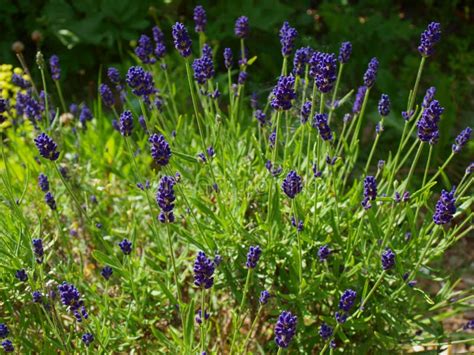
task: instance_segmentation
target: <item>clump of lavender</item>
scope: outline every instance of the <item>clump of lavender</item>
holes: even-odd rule
[[[107,264],[101,271],[101,275],[107,280],[109,280],[113,273],[113,269],[109,266]]]
[[[154,134],[150,136],[148,141],[151,145],[151,154],[153,159],[157,164],[161,166],[165,166],[168,164],[171,157],[171,150],[168,143],[163,135]]]
[[[387,247],[381,256],[381,262],[383,270],[387,271],[393,268],[395,264],[395,254],[391,249]]]
[[[438,123],[440,119],[441,114],[444,112],[444,108],[440,106],[439,102],[437,100],[433,100],[429,105],[429,107],[424,110],[420,119],[417,123],[418,132],[417,133],[419,139],[423,142],[429,142],[430,144],[434,144],[438,141],[439,137],[439,132]]]
[[[428,25],[426,29],[421,35],[420,44],[418,48],[419,53],[424,57],[428,57],[432,55],[434,51],[434,47],[437,42],[439,42],[441,35],[441,24],[433,22]]]
[[[295,198],[297,194],[301,192],[303,187],[302,178],[295,172],[297,171],[290,171],[287,176],[284,180],[282,184],[282,188],[285,194],[291,199]]]
[[[289,110],[292,106],[292,100],[296,98],[296,94],[294,90],[295,78],[292,76],[280,76],[277,84],[274,88],[272,92],[271,106],[276,110]]]
[[[106,107],[113,107],[115,102],[113,94],[110,88],[107,84],[101,84],[99,88],[99,91],[102,101]]]
[[[298,33],[296,29],[291,27],[287,21],[285,21],[279,32],[280,41],[282,48],[281,47],[281,52],[284,57],[286,57],[290,56],[293,51],[294,47],[294,43]]]
[[[174,206],[175,208],[174,202],[176,198],[174,192],[175,179],[170,176],[163,176],[160,181],[158,189],[156,196],[156,200],[161,210],[159,217],[158,217],[161,223],[172,223],[176,220],[173,212]]]
[[[84,305],[84,303],[78,290],[74,285],[64,282],[58,286],[58,290],[60,295],[61,303],[69,309],[74,315],[77,321],[80,322],[84,319],[88,319],[88,314]]]
[[[283,311],[280,315],[275,326],[275,341],[278,347],[283,348],[287,348],[289,345],[292,339],[296,333],[297,320],[297,316],[288,311]]]
[[[376,199],[377,195],[377,187],[375,178],[372,176],[367,176],[364,180],[364,189],[363,194],[364,198],[362,202],[362,206],[366,209],[372,208],[371,207],[370,201],[372,201]]]
[[[318,251],[318,255],[319,259],[321,262],[327,260],[331,252],[328,245],[327,244],[322,246],[321,246]]]
[[[43,262],[44,252],[42,239],[38,238],[32,240],[33,250],[34,254],[36,258],[36,262],[40,264]]]
[[[328,114],[321,114],[317,113],[314,117],[313,122],[313,127],[317,128],[322,139],[326,141],[331,141],[333,138],[331,130],[328,124]]]
[[[378,110],[380,115],[383,116],[387,116],[390,112],[390,100],[388,95],[384,94],[382,94],[380,99],[378,103]]]
[[[59,57],[56,55],[52,55],[49,60],[50,68],[51,72],[51,76],[52,80],[56,81],[60,80],[61,72],[61,71],[59,63]]]
[[[365,73],[363,78],[364,80],[364,85],[370,88],[374,85],[376,78],[378,70],[379,64],[378,60],[374,56],[370,61],[368,65],[368,68]]]
[[[338,59],[341,64],[344,64],[348,62],[349,61],[352,50],[352,46],[351,42],[343,42],[341,45],[339,52]]]
[[[360,86],[358,89],[355,100],[353,105],[352,112],[355,114],[360,113],[365,95],[366,95],[367,87],[368,86]]]
[[[155,42],[155,46],[154,53],[157,58],[163,58],[166,52],[166,46],[164,42],[164,35],[160,28],[158,26],[154,26],[152,29],[153,38]]]
[[[201,32],[205,32],[205,30],[207,23],[207,18],[205,10],[202,5],[199,5],[194,8],[193,18],[195,22],[195,32],[199,33]]]
[[[46,203],[53,211],[57,209],[57,207],[55,199],[53,195],[49,190],[45,195],[44,198]]]
[[[297,76],[303,76],[305,72],[305,68],[307,64],[308,64],[312,54],[312,51],[310,47],[303,47],[296,50],[293,63],[293,72],[292,70],[293,75]]]
[[[439,225],[443,225],[449,223],[453,218],[453,216],[456,212],[456,208],[455,187],[449,192],[443,189],[440,197],[436,204],[435,208],[435,212],[433,216],[433,220],[435,224]]]
[[[133,117],[131,111],[127,110],[120,115],[119,125],[119,129],[122,136],[126,137],[131,135],[132,134],[133,126]]]
[[[195,260],[193,271],[194,271],[194,284],[198,287],[206,289],[210,289],[213,285],[214,279],[215,264],[211,259],[207,258],[204,252],[200,251],[197,256]]]
[[[270,297],[270,295],[269,291],[265,290],[262,290],[260,294],[259,301],[260,305],[264,305],[267,304]]]
[[[243,39],[248,37],[249,31],[249,21],[248,17],[244,16],[241,16],[236,20],[235,25],[234,31],[236,36],[239,38]]]
[[[192,43],[187,30],[182,23],[176,22],[172,29],[172,34],[175,48],[176,48],[181,56],[185,58],[191,55],[191,45]]]
[[[41,156],[52,161],[56,161],[59,157],[59,153],[57,150],[57,145],[47,134],[43,133],[39,134],[34,140],[36,146]]]
[[[327,341],[328,339],[332,337],[333,333],[333,328],[325,323],[323,322],[320,327],[319,334],[323,340]]]
[[[130,255],[132,251],[132,241],[131,243],[128,239],[124,238],[121,242],[118,243],[120,248],[125,255]]]
[[[93,334],[89,333],[84,333],[81,338],[83,343],[87,347],[94,341],[94,337]]]
[[[43,192],[45,192],[49,191],[49,182],[47,176],[42,173],[40,173],[38,177],[38,184],[40,188]]]
[[[466,144],[470,139],[472,132],[472,130],[469,126],[462,131],[460,133],[456,138],[455,140],[455,144],[452,145],[452,151],[455,153],[459,153]]]
[[[250,246],[247,255],[247,259],[246,264],[247,268],[251,269],[255,268],[258,262],[261,255],[262,249],[258,246]]]

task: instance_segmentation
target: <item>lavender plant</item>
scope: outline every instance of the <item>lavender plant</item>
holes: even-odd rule
[[[377,87],[377,71],[391,69],[372,57],[357,89],[344,86],[345,71],[363,72],[351,63],[352,43],[343,41],[338,54],[322,52],[320,48],[298,47],[298,31],[285,21],[279,31],[282,69],[265,103],[245,93],[258,53],[250,53],[245,44],[253,29],[247,16],[237,18],[234,29],[240,48],[217,46],[206,37],[207,15],[203,6],[196,6],[192,22],[176,22],[171,29],[155,27],[139,37],[130,66],[123,71],[111,66],[100,78],[94,103],[68,102],[62,97],[60,56],[50,56],[49,71],[40,52],[36,55],[42,91],[37,93],[30,78],[16,78],[15,112],[6,97],[0,99],[1,118],[12,124],[1,126],[1,248],[2,252],[0,330],[4,352],[41,353],[111,353],[126,352],[200,354],[289,353],[386,353],[410,351],[416,345],[439,351],[448,344],[472,344],[472,320],[454,332],[443,328],[442,321],[463,314],[473,303],[472,289],[462,289],[438,262],[453,245],[472,232],[472,166],[462,157],[473,131],[468,126],[454,140],[451,154],[439,168],[431,157],[441,133],[439,126],[444,109],[431,86],[421,98],[423,68],[435,59],[434,47],[441,39],[441,24],[431,23],[423,34],[419,45],[420,63],[403,112],[396,112],[386,93],[376,103],[368,97],[376,91],[388,91]],[[368,107],[377,111],[380,117],[367,160],[359,154]],[[379,152],[379,137],[394,126],[384,127],[384,119],[404,125],[398,146],[388,152]],[[446,174],[451,161],[468,166],[462,178]],[[56,84],[57,95],[47,91],[51,80]],[[172,39],[177,57],[164,44]]]

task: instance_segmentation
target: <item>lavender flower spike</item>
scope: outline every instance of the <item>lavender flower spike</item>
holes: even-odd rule
[[[271,100],[271,106],[276,110],[289,110],[292,106],[292,100],[296,98],[296,94],[294,90],[295,78],[292,76],[280,76],[277,84],[274,88],[272,92],[273,96]]]
[[[235,23],[235,27],[234,31],[236,36],[239,38],[243,39],[248,37],[249,31],[249,21],[248,17],[244,16],[242,16],[237,19]]]
[[[153,134],[148,140],[151,145],[151,154],[154,160],[158,165],[165,166],[168,164],[171,157],[171,150],[168,143],[163,135]]]
[[[331,141],[333,138],[332,133],[327,121],[328,119],[328,115],[326,114],[315,114],[313,121],[313,127],[317,128],[322,139],[326,141]]]
[[[294,47],[294,43],[298,33],[296,29],[291,27],[287,21],[285,21],[279,32],[280,41],[282,48],[281,47],[281,52],[284,57],[288,57],[293,51]]]
[[[41,133],[38,137],[34,139],[35,144],[41,156],[52,161],[58,160],[59,156],[59,152],[57,150],[57,145],[47,134],[43,133]]]
[[[382,267],[385,271],[389,270],[393,268],[395,264],[395,254],[390,248],[386,248],[384,252],[382,253],[381,258]]]
[[[340,47],[338,59],[341,64],[344,64],[348,62],[352,51],[352,46],[351,42],[343,42]]]
[[[60,80],[61,72],[59,62],[59,57],[56,55],[52,55],[50,58],[49,62],[50,66],[52,80],[56,81]]]
[[[428,26],[425,31],[421,34],[420,43],[418,50],[420,54],[424,57],[428,57],[432,55],[434,51],[434,47],[437,42],[439,42],[441,35],[441,25],[435,22],[431,22]]]
[[[172,34],[175,48],[177,49],[181,56],[185,58],[191,55],[191,45],[192,43],[186,28],[182,23],[176,22],[172,29]]]
[[[197,287],[201,287],[205,289],[211,288],[214,282],[214,278],[213,276],[215,269],[215,264],[211,259],[207,258],[204,252],[200,251],[197,256],[195,260],[193,271],[194,271],[194,283]]]
[[[455,186],[453,189],[449,192],[442,190],[441,195],[437,203],[436,202],[435,212],[433,216],[433,220],[435,224],[439,225],[443,225],[448,223],[452,220],[456,210]]]
[[[370,88],[374,85],[376,78],[379,65],[377,58],[373,57],[370,61],[368,65],[368,68],[364,75],[363,80],[364,78],[364,85]]]
[[[205,30],[207,23],[207,18],[205,10],[202,5],[199,5],[194,8],[193,20],[194,18],[195,24],[195,32],[199,33],[200,32],[205,32]]]
[[[156,195],[156,200],[161,210],[159,217],[158,217],[161,223],[172,223],[176,220],[173,212],[174,206],[175,208],[174,202],[176,198],[174,193],[174,189],[175,181],[174,177],[167,176],[163,176],[160,181],[157,194]]]
[[[301,192],[303,187],[302,178],[295,172],[297,171],[290,171],[287,176],[284,180],[282,186],[282,188],[286,195],[291,199],[295,198],[297,194]]]
[[[297,316],[293,315],[290,311],[283,311],[280,315],[275,326],[275,341],[278,347],[283,348],[287,348],[289,345],[292,339],[296,333],[297,320]]]
[[[247,268],[251,269],[256,267],[262,251],[260,247],[258,246],[250,246],[249,249],[249,251],[247,255],[247,260],[246,264]]]
[[[131,135],[132,134],[133,126],[133,117],[131,111],[127,110],[120,115],[119,125],[119,129],[122,136],[126,137]]]
[[[452,151],[455,153],[459,153],[462,149],[467,143],[470,139],[472,133],[472,129],[469,127],[467,127],[457,136],[455,140],[455,144],[452,145]]]

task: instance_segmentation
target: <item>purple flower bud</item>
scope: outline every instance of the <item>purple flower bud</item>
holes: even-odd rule
[[[446,190],[442,190],[441,195],[435,207],[435,212],[433,216],[433,220],[435,224],[439,225],[443,225],[451,222],[456,211],[455,187],[453,187],[451,191],[447,192]]]
[[[49,62],[50,66],[52,80],[56,81],[60,80],[61,72],[60,66],[59,63],[59,57],[56,55],[52,55],[50,58]]]
[[[199,33],[200,32],[205,32],[205,30],[207,23],[207,18],[205,10],[202,5],[199,5],[194,8],[193,20],[194,18],[195,24],[195,32]]]
[[[454,153],[460,153],[462,149],[467,143],[470,139],[472,133],[472,129],[469,127],[467,127],[457,136],[455,140],[455,144],[452,145],[452,149]]]
[[[294,88],[295,80],[293,76],[280,76],[277,84],[274,88],[272,92],[271,106],[276,110],[289,110],[292,106],[292,100],[296,98],[296,94]]]
[[[280,315],[275,326],[275,341],[278,347],[283,348],[287,348],[289,345],[292,339],[296,333],[297,320],[297,316],[293,315],[292,313],[287,311],[283,311]]]
[[[181,56],[185,58],[191,55],[191,45],[192,43],[186,28],[182,23],[176,22],[172,29],[172,34],[175,48],[177,49]]]
[[[296,29],[291,27],[287,21],[285,21],[279,32],[280,42],[282,47],[281,49],[282,55],[286,57],[290,55],[291,55],[292,52],[294,48],[294,43],[298,33]]]
[[[235,24],[235,28],[234,30],[237,37],[242,39],[248,37],[249,31],[249,22],[248,17],[244,16],[240,16],[236,21]]]
[[[285,193],[290,199],[294,199],[298,193],[302,192],[303,185],[302,178],[295,172],[297,171],[290,171],[287,176],[284,180],[282,184],[282,188]]]
[[[388,95],[384,94],[382,94],[380,99],[378,103],[378,110],[380,115],[383,116],[387,116],[390,112],[390,100]]]
[[[428,25],[425,31],[421,34],[420,43],[418,50],[421,55],[425,57],[428,57],[432,55],[434,51],[434,47],[437,42],[439,42],[441,35],[441,27],[439,23],[433,22]]]
[[[52,161],[56,161],[59,157],[59,153],[57,150],[57,145],[49,136],[44,133],[42,133],[34,139],[35,144],[41,156]]]
[[[347,63],[350,57],[352,50],[352,44],[349,42],[343,42],[341,45],[338,58],[339,62],[343,64]]]
[[[229,48],[225,48],[223,54],[224,58],[224,62],[226,69],[230,69],[231,68],[233,63],[233,59],[232,50]]]

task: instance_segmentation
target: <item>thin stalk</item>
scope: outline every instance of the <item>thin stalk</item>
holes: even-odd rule
[[[56,80],[54,81],[57,89],[58,95],[60,99],[61,104],[63,109],[63,112],[66,113],[67,111],[67,110],[63,96],[62,91],[60,84],[58,80]]]
[[[379,286],[383,279],[386,273],[386,270],[383,270],[378,279],[363,301],[358,311],[356,316],[357,318],[361,315],[363,311],[365,306],[372,295],[378,286]]]
[[[47,125],[48,123],[48,126],[51,118],[49,114],[49,108],[48,95],[47,91],[46,80],[44,70],[41,66],[40,69],[40,71],[42,80],[44,95],[45,111]]]
[[[371,161],[377,145],[380,138],[380,133],[376,133],[376,137],[373,144],[367,161],[366,165],[364,169],[364,175],[366,175],[370,166]],[[383,125],[383,116],[380,124]]]
[[[328,117],[328,125],[330,125],[332,114],[334,110],[334,106],[336,99],[340,81],[342,75],[344,64],[345,63],[341,63],[339,67],[339,68],[336,81],[334,90],[333,95],[331,100],[330,109]]]
[[[188,81],[189,88],[191,95],[194,110],[201,140],[202,146],[205,152],[206,146],[204,138],[202,131],[199,115],[199,112],[193,87],[192,77],[191,70],[188,58],[185,62]]]
[[[243,307],[245,303],[250,281],[253,268],[248,268],[247,273],[247,275],[242,298],[239,308],[239,312],[242,312]],[[240,315],[241,314],[237,313],[238,318],[236,322],[236,326],[234,329],[231,346],[230,350],[230,354],[232,354],[236,339],[237,334],[241,324],[244,320],[240,320]]]
[[[299,266],[298,270],[299,284],[299,294],[301,293],[302,275],[302,264],[303,262],[302,257],[302,253],[301,242],[300,233],[298,230],[298,218],[297,214],[296,203],[294,199],[293,198],[292,203],[293,217],[295,222],[297,233],[298,250]]]
[[[423,142],[420,141],[420,144],[414,159],[411,166],[407,179],[406,178],[404,187],[405,189],[407,188],[412,175],[413,175],[414,170],[417,163],[421,154],[423,147]]]
[[[62,182],[66,188],[71,197],[75,203],[80,213],[90,222],[90,220],[87,214],[83,209],[80,202],[79,201],[69,185],[64,178],[61,173],[59,169],[59,167],[56,161],[54,161],[54,165],[57,172]]]
[[[366,106],[371,89],[372,88],[367,88],[360,113],[357,118],[358,119],[355,131],[354,132],[351,142],[351,146],[353,146],[358,138],[361,126],[365,111]]]
[[[175,113],[176,119],[179,115],[178,111],[177,109],[175,99],[173,94],[172,89],[170,82],[167,68],[165,69],[164,70],[166,83],[168,88],[172,104],[174,115]],[[166,64],[164,58],[162,60],[162,64],[166,66]]]
[[[244,344],[242,348],[242,354],[245,354],[250,338],[259,319],[260,315],[261,312],[263,308],[261,304],[259,307],[256,315],[249,331],[246,338],[245,339]]]
[[[454,157],[455,153],[452,151],[449,157],[448,157],[444,163],[433,176],[428,182],[427,184],[429,184],[435,180],[439,175],[442,171],[443,172],[446,167],[452,159]]]
[[[202,288],[201,293],[201,323],[200,327],[201,335],[201,354],[205,353],[204,352],[206,335],[204,323],[205,323],[205,295],[204,288]]]
[[[410,95],[409,100],[407,111],[408,112],[412,109],[415,101],[417,92],[419,85],[420,80],[423,69],[426,59],[426,57],[422,56],[420,62],[419,68],[418,69],[417,76],[415,81],[414,88]]]

